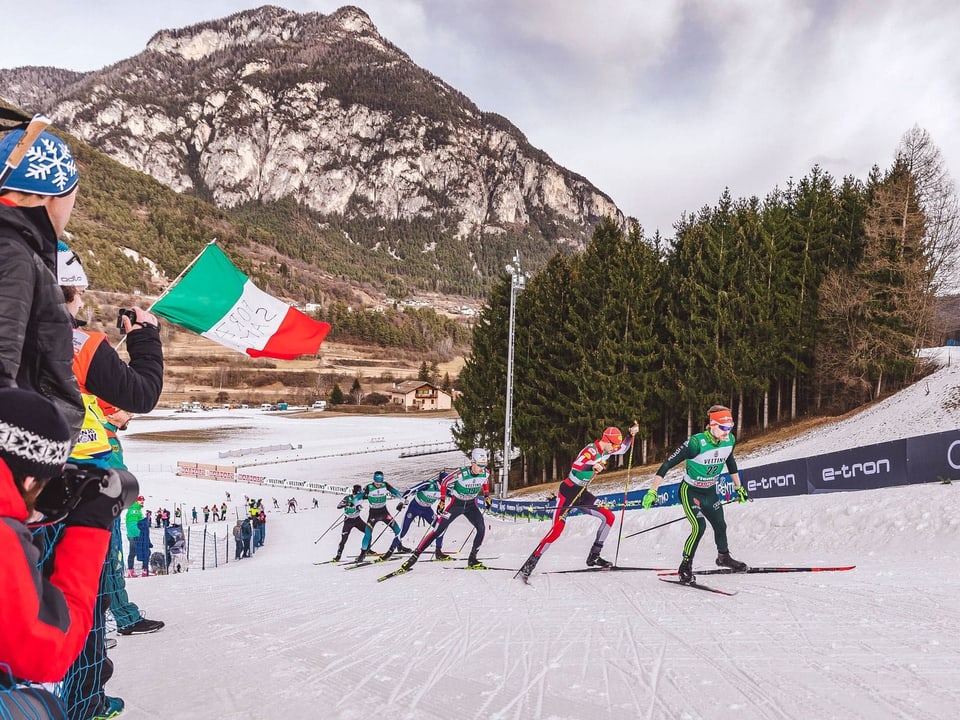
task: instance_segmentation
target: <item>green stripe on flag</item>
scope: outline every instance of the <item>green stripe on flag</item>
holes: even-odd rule
[[[176,324],[199,333],[206,332],[224,317],[233,307],[242,294],[247,277],[235,267],[219,247],[210,243],[195,264],[173,289],[153,306],[152,312]]]

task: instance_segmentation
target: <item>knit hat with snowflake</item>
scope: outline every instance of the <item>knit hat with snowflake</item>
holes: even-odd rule
[[[44,478],[57,477],[68,457],[72,446],[70,430],[62,414],[50,400],[37,393],[17,388],[2,388],[0,392],[0,457],[15,474]]]
[[[47,196],[65,196],[74,190],[79,178],[76,162],[66,143],[48,131],[43,131],[34,142],[20,163],[3,184],[2,189]],[[0,162],[6,162],[17,143],[24,134],[24,130],[15,130],[5,134],[0,143]]]

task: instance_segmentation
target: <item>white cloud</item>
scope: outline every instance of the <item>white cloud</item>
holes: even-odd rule
[[[470,97],[481,109],[505,115],[558,162],[590,179],[651,231],[657,226],[667,233],[682,212],[713,203],[727,185],[735,196],[762,195],[791,177],[803,176],[817,162],[837,177],[849,173],[864,177],[872,165],[888,166],[901,135],[915,124],[928,130],[955,176],[960,168],[960,140],[954,131],[960,111],[960,66],[955,61],[955,40],[960,34],[960,6],[947,1],[803,2],[755,0],[638,3],[627,0],[596,0],[592,3],[531,0],[370,0],[362,4],[384,36],[422,65]],[[262,3],[248,0],[220,0],[199,4],[178,0],[143,6],[111,0],[90,6],[64,3],[41,24],[46,43],[27,33],[13,34],[0,52],[0,66],[47,64],[89,70],[137,54],[155,31],[224,16]],[[5,19],[17,27],[32,27],[47,8],[42,3],[7,8]],[[300,11],[331,12],[344,3],[325,0],[289,0],[284,6]]]

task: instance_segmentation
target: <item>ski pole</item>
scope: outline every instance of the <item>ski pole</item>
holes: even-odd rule
[[[620,544],[623,537],[624,519],[627,500],[630,476],[635,445],[636,434],[633,434],[631,441],[631,446],[628,458],[628,465],[621,510],[620,527],[615,554],[614,566],[617,565]],[[634,425],[638,424],[636,419]]]
[[[0,172],[0,190],[20,163],[40,135],[51,123],[50,119],[40,114],[35,114],[26,127],[23,135],[14,147]]]
[[[336,521],[322,533],[320,537],[318,537],[314,544],[316,544],[331,530],[338,525],[344,521],[344,517],[341,517]]]
[[[637,535],[645,533],[665,526],[686,519],[686,515],[677,518],[633,533],[624,537],[628,539]],[[730,500],[721,503],[721,505],[727,505],[737,501],[735,500]]]

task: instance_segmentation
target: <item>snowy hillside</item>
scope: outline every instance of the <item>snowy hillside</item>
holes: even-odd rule
[[[550,571],[582,567],[598,522],[584,517],[571,519],[526,586],[506,571],[462,572],[445,564],[420,562],[411,574],[376,583],[395,562],[351,570],[312,563],[332,557],[340,535],[337,530],[313,543],[338,517],[335,495],[319,495],[321,509],[268,514],[267,545],[255,557],[212,570],[129,580],[127,589],[148,616],[168,623],[159,634],[119,638],[109,692],[125,698],[128,719],[328,719],[483,720],[722,719],[891,718],[937,720],[952,716],[960,699],[956,668],[960,666],[960,583],[956,572],[960,543],[960,516],[948,510],[960,500],[958,483],[764,500],[726,508],[732,554],[753,565],[857,565],[850,572],[700,577],[704,582],[739,594],[727,597],[661,583],[654,572],[556,574]],[[265,488],[176,477],[166,469],[177,460],[216,462],[218,450],[291,442],[306,456],[324,456],[329,448],[440,441],[447,421],[406,418],[329,418],[298,420],[252,411],[135,419],[124,445],[151,508],[175,502],[203,505],[231,494],[270,498]],[[846,421],[740,461],[758,463],[960,427],[960,412],[949,407],[960,379],[956,361],[918,385]],[[338,477],[356,482],[382,467],[390,481],[458,462],[452,454],[399,461],[396,451],[257,467],[329,482]],[[677,522],[619,543],[619,516],[603,555],[624,565],[676,568],[688,525]],[[517,568],[548,528],[545,524],[490,520],[481,555],[496,567]],[[676,507],[627,512],[624,531],[634,532],[683,515]],[[716,548],[709,528],[693,565],[712,567]],[[457,550],[472,528],[460,519],[452,527],[444,549]],[[191,440],[164,442],[164,431],[190,427]],[[346,547],[351,554],[360,546],[356,533]],[[313,494],[295,493],[305,508]],[[294,491],[276,491],[281,502]]]

